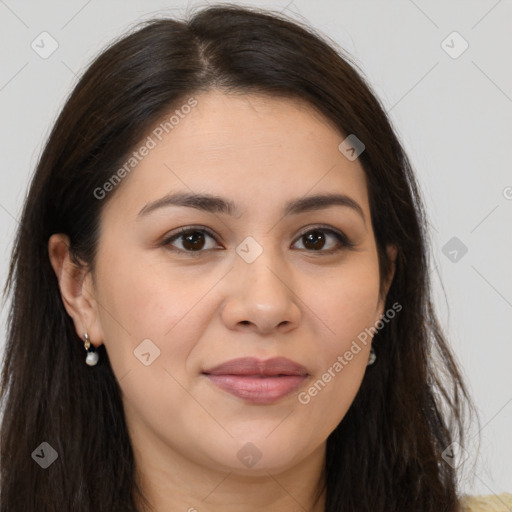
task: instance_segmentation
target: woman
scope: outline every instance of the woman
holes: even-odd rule
[[[112,45],[93,62],[72,93],[54,127],[33,178],[14,247],[6,291],[14,293],[1,386],[5,410],[1,430],[1,511],[210,511],[214,510],[319,511],[455,511],[462,508],[457,486],[457,448],[463,448],[467,391],[435,316],[430,298],[425,214],[413,172],[378,100],[350,62],[310,30],[274,14],[234,6],[203,9],[188,21],[155,20]]]

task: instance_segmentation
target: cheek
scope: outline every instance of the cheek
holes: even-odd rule
[[[181,382],[186,382],[190,355],[216,311],[211,299],[214,295],[211,291],[219,283],[219,270],[170,265],[164,253],[154,255],[133,251],[133,255],[115,254],[114,247],[105,249],[101,263],[97,268],[99,299],[101,303],[99,310],[105,345],[114,372],[119,378],[131,372],[130,379],[142,369],[154,369],[150,379],[156,378],[156,368],[161,382],[154,382],[156,388],[160,388],[162,381],[166,382],[171,378],[163,370],[167,370]],[[148,361],[153,361],[148,368],[142,365]],[[149,356],[140,357],[149,352]]]
[[[199,414],[194,408],[195,404],[182,386],[187,386],[187,360],[201,334],[208,314],[201,299],[213,285],[215,281],[208,279],[193,279],[175,270],[167,268],[165,277],[161,265],[143,264],[142,258],[132,261],[120,258],[119,263],[102,266],[112,270],[98,274],[101,287],[99,295],[104,307],[100,307],[100,316],[106,350],[114,373],[118,379],[125,403],[149,424],[157,425],[164,433],[170,424],[177,425],[176,411],[193,410],[192,416]]]
[[[332,278],[324,281],[324,286],[314,288],[315,292],[310,298],[319,314],[318,324],[323,334],[317,337],[316,370],[315,379],[299,400],[302,404],[324,415],[326,425],[333,429],[341,420],[350,406],[359,388],[367,367],[373,330],[370,330],[377,320],[378,308],[379,274],[373,268],[367,258],[361,258],[361,265],[354,265],[336,273]]]
[[[98,290],[99,314],[106,348],[114,370],[117,375],[122,375],[132,368],[137,368],[142,362],[137,358],[138,352],[146,353],[150,351],[150,361],[154,358],[156,367],[183,368],[188,354],[192,348],[185,341],[200,338],[201,315],[205,315],[201,299],[214,284],[215,279],[203,274],[203,278],[198,278],[179,270],[167,267],[164,275],[162,264],[145,263],[142,257],[136,258],[119,255],[115,262],[106,260],[102,266],[98,266]],[[181,343],[172,343],[176,336],[180,337]]]
[[[356,255],[352,263],[338,269],[327,278],[322,279],[321,284],[317,284],[310,289],[315,291],[309,296],[315,306],[325,334],[323,345],[331,358],[334,353],[338,354],[340,350],[344,351],[348,349],[353,339],[357,339],[358,335],[365,332],[366,328],[372,327],[378,319],[379,291],[379,275],[376,260],[370,252],[363,255]]]

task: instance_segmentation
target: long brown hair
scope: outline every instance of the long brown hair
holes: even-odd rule
[[[374,336],[378,362],[368,369],[350,410],[328,439],[325,472],[326,512],[457,511],[457,473],[441,454],[454,440],[464,446],[465,411],[472,409],[465,386],[437,320],[431,300],[427,219],[412,168],[379,101],[349,56],[306,26],[270,11],[221,4],[196,13],[185,22],[172,19],[150,20],[110,46],[91,64],[70,95],[51,132],[30,185],[15,242],[4,296],[12,294],[0,394],[4,410],[1,426],[1,512],[83,512],[135,512],[139,488],[118,385],[103,344],[99,347],[100,363],[93,368],[85,366],[83,344],[63,306],[57,281],[48,257],[48,238],[55,233],[68,234],[72,256],[93,270],[98,239],[100,212],[115,191],[100,202],[93,191],[104,184],[153,125],[186,98],[214,88],[227,93],[256,92],[272,96],[300,98],[310,103],[345,135],[354,134],[366,145],[359,159],[367,178],[371,217],[378,249],[381,283],[385,282],[391,267],[384,248],[391,243],[397,247],[396,272],[386,300],[386,309],[396,302],[404,306],[396,318]],[[32,453],[45,441],[59,454],[57,460],[45,470],[34,462]]]

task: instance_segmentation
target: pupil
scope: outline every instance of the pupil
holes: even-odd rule
[[[321,249],[323,246],[324,241],[323,240],[323,233],[322,233],[318,231],[314,231],[312,232],[306,236],[306,247],[309,242],[313,242],[313,248],[317,249]]]
[[[204,243],[204,237],[202,233],[198,232],[191,232],[190,234],[184,235],[184,244],[183,244],[185,248],[194,250],[195,249],[201,249]]]

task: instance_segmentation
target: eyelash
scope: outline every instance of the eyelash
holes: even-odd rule
[[[334,236],[340,244],[342,246],[327,250],[317,250],[319,251],[303,249],[307,252],[312,253],[319,253],[325,255],[329,255],[340,251],[344,249],[348,249],[352,248],[356,245],[350,241],[345,234],[326,226],[318,225],[319,226],[308,227],[308,229],[301,232],[295,241],[298,241],[307,234],[317,231],[329,234]],[[182,228],[163,240],[161,245],[165,246],[174,251],[194,257],[201,256],[206,250],[191,251],[174,247],[170,244],[181,237],[186,234],[198,232],[208,235],[218,243],[216,236],[210,230],[203,227],[188,226]]]

